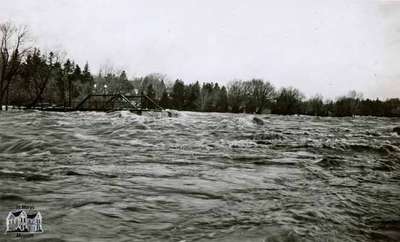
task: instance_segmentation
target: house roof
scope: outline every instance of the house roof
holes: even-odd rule
[[[20,211],[15,211],[11,213],[16,217],[17,217],[24,211],[22,210],[18,210]]]
[[[28,213],[27,218],[32,219],[36,217],[37,213],[36,211],[35,213],[29,214]]]

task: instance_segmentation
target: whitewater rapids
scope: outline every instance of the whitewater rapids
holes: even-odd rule
[[[400,123],[400,119],[366,117],[326,118],[299,116],[258,115],[255,123],[254,115],[182,112],[172,118],[151,114],[140,116],[126,112],[102,113],[86,112],[57,113],[53,112],[0,112],[0,220],[18,204],[32,204],[42,212],[44,233],[31,237],[33,241],[282,241],[400,241],[400,137],[392,129]],[[0,241],[17,239],[8,234],[0,233]]]

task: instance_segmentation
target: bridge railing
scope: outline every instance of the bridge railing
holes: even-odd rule
[[[121,110],[144,111],[149,110],[160,111],[164,109],[153,100],[146,95],[134,95],[112,94],[91,94],[86,97],[76,106],[75,110],[90,111],[106,111]]]

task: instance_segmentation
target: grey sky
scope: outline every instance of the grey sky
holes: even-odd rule
[[[331,98],[344,94],[353,89],[363,92],[365,97],[400,97],[400,1],[361,0],[357,1],[345,0],[294,0],[290,1],[242,0],[87,0],[2,0],[0,11],[0,20],[11,20],[18,23],[29,25],[38,45],[50,49],[55,48],[65,50],[71,58],[82,64],[88,61],[93,71],[108,62],[119,68],[127,69],[129,76],[145,75],[154,72],[165,73],[170,80],[181,78],[186,81],[215,81],[226,83],[233,79],[263,78],[270,81],[276,86],[295,86],[309,96],[318,93]]]

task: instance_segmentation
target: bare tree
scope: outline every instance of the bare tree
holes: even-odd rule
[[[24,58],[27,54],[29,50],[28,39],[28,31],[26,26],[18,27],[13,24],[9,22],[0,24],[0,89],[0,111],[2,108],[3,100],[6,99],[6,108],[7,110],[8,98],[8,93],[11,83],[15,77],[18,73],[22,62]]]
[[[229,95],[229,102],[231,106],[232,112],[237,112],[242,111],[249,112],[262,113],[267,107],[271,105],[275,96],[275,89],[270,82],[259,79],[253,79],[249,81],[240,81],[238,80],[230,83],[228,91]]]
[[[244,92],[243,81],[238,80],[234,80],[236,81],[231,82],[228,87],[228,101],[230,104],[231,108],[231,112],[236,113],[240,112],[241,110],[245,94]]]
[[[250,81],[245,82],[245,85],[246,93],[250,95],[249,99],[253,99],[254,104],[256,108],[256,113],[262,113],[266,106],[267,106],[271,103],[275,96],[275,89],[270,82],[261,80],[262,79],[253,79]]]

